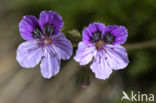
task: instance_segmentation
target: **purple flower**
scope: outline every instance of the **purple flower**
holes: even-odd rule
[[[60,32],[60,30],[63,26],[63,22],[61,16],[59,16],[56,12],[50,11],[42,11],[40,14],[40,16],[39,21],[36,17],[32,16],[24,16],[20,23],[19,24],[20,33],[23,39],[27,41],[20,44],[17,50],[17,54],[16,58],[19,63],[22,67],[29,68],[31,68],[35,66],[41,61],[40,67],[41,69],[41,74],[42,74],[44,78],[51,78],[51,77],[56,75],[59,72],[61,59],[65,60],[70,58],[72,54],[72,45],[70,41],[66,39],[65,35],[64,34]]]
[[[93,62],[90,66],[91,70],[95,73],[96,78],[102,79],[106,79],[109,78],[109,77],[112,72],[112,70],[116,70],[125,68],[128,64],[129,62],[127,53],[124,47],[120,46],[120,44],[123,44],[126,40],[128,35],[127,30],[124,26],[113,25],[105,26],[104,24],[100,23],[93,23],[91,24],[83,30],[83,38],[81,42],[79,42],[78,49],[74,58],[76,61],[80,63],[80,65],[86,65],[91,62],[93,61]]]

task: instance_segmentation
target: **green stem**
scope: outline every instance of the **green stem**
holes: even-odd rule
[[[152,40],[154,41],[148,41],[139,43],[125,44],[124,46],[127,50],[131,50],[142,49],[147,48],[156,47],[156,40]]]

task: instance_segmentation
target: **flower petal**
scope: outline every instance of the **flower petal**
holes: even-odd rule
[[[112,70],[109,65],[107,61],[105,61],[105,55],[104,51],[100,50],[102,51],[98,51],[97,55],[95,57],[93,62],[90,67],[93,72],[95,73],[95,77],[99,79],[104,79],[104,80],[108,78],[109,78],[109,77],[112,72]]]
[[[118,45],[119,44],[123,44],[127,39],[128,34],[127,30],[124,26],[112,25],[108,25],[110,26],[106,26],[104,33],[105,33],[109,32],[115,36],[115,42],[112,44]]]
[[[60,58],[56,53],[54,49],[49,47],[46,47],[44,52],[44,56],[42,60],[40,65],[41,71],[42,76],[45,78],[51,78],[51,77],[56,75],[59,71],[60,67]]]
[[[16,58],[19,63],[22,67],[29,68],[31,68],[37,65],[39,62],[43,54],[43,52],[42,48],[37,45],[37,41],[35,40],[31,40],[33,41],[28,41],[21,44],[19,46],[17,50],[17,54]]]
[[[82,65],[85,65],[89,63],[90,61],[91,63],[92,58],[96,53],[96,47],[95,46],[91,44],[87,44],[83,42],[79,42],[78,49],[76,53],[76,56],[74,57],[75,61],[79,62],[81,66]]]
[[[90,39],[93,35],[92,34],[97,32],[101,32],[103,34],[105,26],[103,23],[93,22],[95,23],[89,24],[89,26],[84,29],[83,32],[83,41],[88,42],[90,42]]]
[[[55,12],[53,11],[42,11],[40,14],[40,18],[39,18],[42,29],[43,29],[46,24],[52,24],[53,28],[54,26],[55,33],[56,35],[59,31],[60,33],[60,30],[63,26],[64,24],[61,16]]]
[[[73,52],[73,50],[71,42],[68,40],[66,40],[68,39],[64,37],[66,36],[62,33],[60,33],[58,34],[53,36],[52,41],[53,46],[55,50],[58,54],[59,56],[60,54],[61,58],[65,60],[70,58],[72,56]]]
[[[101,32],[103,35],[103,33],[105,26],[103,23],[95,22],[91,24],[89,24],[88,29],[92,32],[90,33]]]
[[[112,69],[116,70],[125,68],[128,64],[129,62],[128,56],[125,48],[119,45],[106,45],[105,48],[107,52],[106,53],[105,58],[107,58],[106,61],[108,61],[109,64]]]
[[[34,40],[33,33],[33,32],[36,27],[39,28],[40,28],[40,26],[37,19],[35,18],[37,17],[31,16],[24,16],[22,20],[20,21],[19,26],[20,33],[23,39],[26,40]]]

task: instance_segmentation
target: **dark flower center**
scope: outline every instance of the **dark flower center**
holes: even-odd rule
[[[109,32],[108,32],[104,34],[101,39],[105,42],[109,44],[112,44],[113,43],[115,39],[114,35],[113,35]]]
[[[50,36],[54,35],[54,29],[52,25],[48,24],[46,24],[43,29],[46,34],[46,35]]]
[[[32,33],[34,38],[36,39],[40,39],[42,34],[42,32],[40,28],[38,27],[36,27],[33,32],[34,33]]]
[[[100,41],[102,41],[108,44],[113,44],[114,40],[115,40],[115,36],[113,35],[109,32],[108,32],[103,35],[102,36],[100,32],[96,32],[92,34],[93,36],[90,40],[92,43],[96,43]]]
[[[101,34],[100,32],[97,32],[92,34],[93,36],[90,40],[92,41],[90,42],[96,43],[100,40]]]
[[[52,35],[54,35],[54,29],[52,25],[48,24],[46,24],[43,28],[43,30],[40,29],[40,27],[36,27],[32,33],[33,33],[33,37],[36,39],[39,39],[39,45],[38,43],[39,46],[44,45],[48,45],[52,43]]]

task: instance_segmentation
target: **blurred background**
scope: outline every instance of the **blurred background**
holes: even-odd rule
[[[130,95],[131,91],[144,93],[149,94],[156,94],[156,46],[152,44],[156,42],[156,0],[88,0],[0,0],[0,103],[120,103],[123,95],[122,92],[123,91]],[[81,73],[79,64],[72,59],[66,61],[62,61],[60,73],[56,76],[48,80],[43,78],[40,73],[40,68],[38,66],[32,69],[22,69],[16,61],[16,50],[19,44],[24,41],[20,36],[19,31],[18,24],[24,15],[34,15],[39,18],[39,13],[43,10],[52,10],[58,12],[62,17],[64,21],[64,27],[62,31],[66,34],[67,37],[73,41],[70,35],[69,31],[73,29],[79,30],[81,32],[86,25],[87,27],[89,23],[95,22],[101,22],[107,25],[115,24],[120,25],[124,25],[128,30],[129,35],[127,40],[126,45],[131,45],[132,49],[127,49],[128,51],[130,62],[127,68],[118,71],[114,71],[111,75],[109,79],[105,80],[100,80],[96,79],[91,71],[88,71],[90,76],[90,85],[88,86],[83,85],[78,81],[82,80],[78,77]],[[144,45],[138,45],[136,48],[137,43],[149,42],[152,41],[152,43],[148,45],[144,49]],[[75,46],[74,50],[78,49]],[[126,100],[121,102],[127,102]]]

